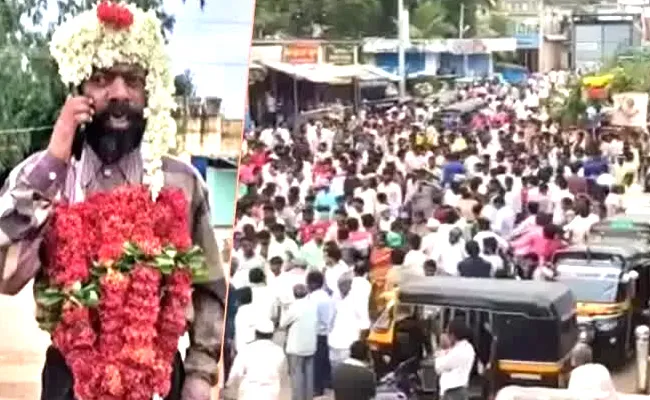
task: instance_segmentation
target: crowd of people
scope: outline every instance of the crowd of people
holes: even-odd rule
[[[633,130],[590,130],[568,129],[550,116],[545,104],[548,96],[563,85],[567,76],[549,73],[517,87],[486,80],[457,90],[458,101],[480,97],[486,104],[467,119],[439,118],[440,106],[417,101],[399,104],[387,110],[365,109],[341,119],[325,118],[307,122],[293,132],[283,125],[265,126],[247,133],[240,166],[240,188],[231,271],[238,306],[234,319],[235,358],[226,386],[239,385],[239,399],[279,399],[282,375],[289,374],[292,400],[313,399],[333,388],[336,399],[370,399],[377,387],[369,365],[369,352],[364,340],[376,314],[378,294],[398,286],[404,277],[442,275],[496,279],[553,279],[552,254],[564,246],[585,242],[591,226],[607,216],[621,213],[643,189],[639,183],[645,135]],[[473,364],[475,355],[471,345],[466,349],[459,326],[441,339],[434,354],[443,398],[464,399],[470,367],[459,370],[444,369],[451,352]]]

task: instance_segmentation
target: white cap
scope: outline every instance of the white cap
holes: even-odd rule
[[[427,228],[432,229],[436,229],[440,226],[440,222],[435,218],[429,218],[427,221]]]
[[[272,321],[268,319],[261,319],[256,323],[255,327],[255,331],[264,334],[273,334],[274,332],[274,326]]]

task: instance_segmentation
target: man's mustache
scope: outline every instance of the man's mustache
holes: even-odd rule
[[[118,118],[126,117],[130,123],[141,120],[144,115],[143,109],[134,107],[127,101],[119,101],[115,100],[108,103],[108,105],[102,110],[98,111],[95,115],[95,120],[105,125],[111,117]]]

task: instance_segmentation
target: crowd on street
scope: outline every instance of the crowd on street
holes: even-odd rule
[[[590,228],[601,219],[620,213],[645,189],[639,184],[645,134],[630,129],[584,130],[564,127],[550,115],[545,103],[551,93],[563,87],[567,74],[554,73],[532,78],[524,85],[514,86],[485,80],[457,89],[458,101],[479,97],[486,103],[465,121],[439,118],[441,105],[414,100],[383,109],[368,107],[340,118],[311,119],[291,132],[285,125],[262,126],[246,134],[239,172],[242,194],[238,201],[231,271],[237,306],[231,331],[235,355],[225,386],[237,388],[238,399],[280,399],[281,380],[289,376],[292,400],[312,399],[333,392],[336,400],[370,400],[378,389],[365,338],[378,312],[377,295],[397,287],[405,277],[441,275],[495,279],[553,279],[555,271],[549,261],[554,252],[566,246],[586,242]],[[438,343],[424,351],[435,358],[442,399],[465,399],[469,374],[476,356],[462,322],[453,320]],[[584,349],[577,353],[583,360],[580,364],[590,363],[590,357]]]

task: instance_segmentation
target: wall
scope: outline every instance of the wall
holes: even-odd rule
[[[485,54],[471,54],[467,56],[468,58],[468,67],[467,76],[484,76],[490,74],[490,59],[491,55]],[[440,68],[447,70],[455,70],[456,74],[462,75],[463,71],[464,57],[461,55],[446,53],[442,53],[440,56]]]
[[[398,65],[398,57],[397,53],[378,53],[374,55],[374,64],[379,67],[388,72],[397,73]],[[418,53],[412,52],[405,53],[406,73],[409,74],[415,74],[421,71],[425,70],[425,53],[419,52]]]
[[[626,22],[619,23],[609,23],[575,24],[573,34],[573,68],[580,68],[593,63],[601,63],[614,56],[620,51],[630,47],[633,43],[633,24]]]
[[[209,202],[211,206],[211,222],[212,226],[231,226],[234,221],[234,212],[236,195],[237,179],[237,169],[218,169],[208,166],[206,174],[206,180],[209,190]]]

